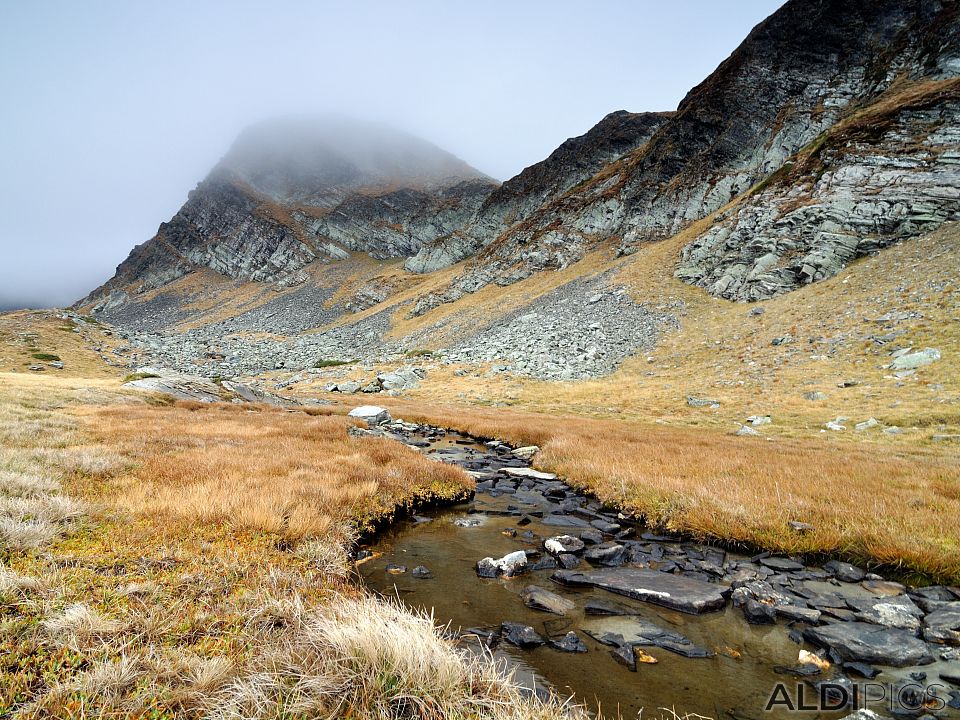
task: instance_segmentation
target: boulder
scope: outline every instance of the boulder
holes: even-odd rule
[[[523,649],[529,649],[542,645],[547,641],[530,626],[514,622],[503,622],[501,625],[501,637],[507,642]]]
[[[654,570],[634,568],[606,568],[582,572],[571,570],[557,570],[550,578],[563,585],[596,587],[611,592],[683,612],[697,614],[718,610],[726,605],[729,589],[704,581]]]
[[[170,370],[152,367],[142,367],[137,369],[137,375],[146,375],[154,377],[145,377],[125,383],[123,387],[131,388],[164,394],[176,399],[197,401],[207,403],[221,401],[223,397],[221,388],[210,380],[198,376],[185,374]]]
[[[405,366],[391,372],[377,375],[377,384],[384,390],[399,390],[414,389],[419,387],[419,382],[427,374],[420,368]]]
[[[720,407],[720,401],[713,399],[703,398],[695,396],[687,396],[686,401],[687,405],[691,407],[700,408],[707,407],[715,409]]]
[[[231,392],[242,400],[247,402],[258,403],[264,403],[277,406],[296,404],[292,400],[268,392],[254,386],[232,381],[225,380],[220,384],[223,388]]]
[[[476,571],[479,576],[488,578],[501,576],[514,577],[525,573],[528,568],[526,552],[520,550],[508,554],[501,558],[495,559],[488,557],[477,562]]]
[[[411,574],[414,578],[421,579],[431,579],[433,576],[431,571],[426,567],[421,565],[416,567],[412,570]]]
[[[564,637],[559,640],[551,640],[549,643],[550,647],[564,652],[577,653],[586,653],[588,649],[582,639],[574,631],[570,631]]]
[[[568,535],[561,535],[552,537],[544,541],[544,548],[550,553],[554,555],[558,555],[566,553],[576,553],[582,551],[585,547],[584,541],[578,538]]]
[[[575,603],[539,586],[530,585],[520,592],[520,596],[526,606],[530,608],[563,616],[575,607]]]
[[[960,602],[949,602],[934,609],[924,620],[923,635],[926,640],[930,642],[955,646],[960,646]]]
[[[530,460],[541,449],[535,445],[530,445],[517,448],[511,451],[513,455],[524,460]]]
[[[804,629],[803,635],[806,640],[814,644],[835,651],[843,661],[902,667],[932,663],[934,659],[925,643],[908,630],[888,628],[869,623],[852,621]]]
[[[941,355],[939,350],[934,348],[926,348],[920,352],[902,354],[894,358],[893,362],[890,364],[890,368],[896,370],[911,370],[932,364],[940,359]]]
[[[743,605],[742,608],[745,620],[750,624],[758,625],[769,624],[775,624],[775,619],[776,615],[774,607],[760,602],[749,597]]]
[[[366,422],[369,427],[374,427],[391,422],[392,418],[388,410],[382,407],[373,405],[367,405],[354,408],[348,414],[349,417],[357,418]]]
[[[854,583],[862,581],[866,575],[865,571],[860,568],[849,563],[835,560],[827,562],[823,568],[837,579],[846,582]]]
[[[627,562],[627,554],[625,546],[611,542],[598,545],[591,548],[584,553],[584,557],[590,564],[612,567],[617,567]]]

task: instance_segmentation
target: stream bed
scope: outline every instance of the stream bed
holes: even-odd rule
[[[715,718],[840,718],[853,708],[822,709],[818,696],[821,683],[828,683],[824,698],[838,705],[858,691],[861,703],[885,717],[960,717],[960,635],[949,634],[960,627],[960,589],[940,587],[908,589],[844,563],[810,568],[788,557],[748,556],[651,533],[545,473],[536,473],[506,445],[397,421],[371,431],[411,444],[436,459],[464,466],[478,481],[473,501],[400,520],[378,534],[362,552],[358,570],[366,587],[414,608],[432,612],[437,622],[505,659],[527,687],[547,688],[612,718],[659,717],[663,708]]]

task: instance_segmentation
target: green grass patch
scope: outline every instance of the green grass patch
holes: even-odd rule
[[[61,357],[55,354],[39,352],[36,352],[31,355],[31,357],[37,360],[44,361],[61,361]]]
[[[313,366],[315,368],[322,368],[339,366],[353,364],[355,360],[344,360],[322,359],[315,362]]]

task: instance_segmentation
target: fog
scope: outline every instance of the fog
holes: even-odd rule
[[[149,239],[226,151],[242,128],[267,117],[333,112],[386,123],[426,139],[497,179],[505,179],[549,154],[565,138],[583,133],[610,110],[669,110],[734,49],[754,25],[775,10],[780,0],[641,2],[395,2],[136,2],[99,0],[91,3],[6,0],[0,7],[0,308],[67,305],[108,279],[133,246]]]

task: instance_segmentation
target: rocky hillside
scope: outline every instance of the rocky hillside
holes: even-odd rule
[[[506,229],[518,223],[545,204],[588,179],[611,162],[644,145],[672,113],[632,113],[620,110],[609,114],[585,134],[565,141],[546,159],[528,168],[504,183],[486,199],[476,216],[461,232],[441,237],[425,246],[404,264],[412,272],[431,272],[469,257]]]
[[[745,41],[709,78],[692,90],[648,142],[603,168],[586,182],[547,204],[496,237],[489,237],[485,251],[442,292],[421,299],[417,312],[460,297],[490,283],[509,284],[544,269],[566,267],[603,242],[615,245],[621,254],[633,253],[644,242],[665,239],[723,207],[796,159],[797,154],[821,143],[832,128],[867,111],[896,123],[896,98],[905,97],[910,104],[933,83],[960,75],[960,22],[957,3],[934,0],[792,0],[752,31]],[[742,234],[724,248],[705,239],[687,254],[681,276],[729,297],[731,280],[744,274],[738,254],[747,241]],[[913,142],[924,142],[923,119],[902,136],[892,134],[861,152],[898,155]],[[812,220],[803,231],[823,240],[806,242],[804,255],[832,254],[830,235],[838,229],[828,221],[820,228]],[[941,174],[957,144],[951,134],[941,132],[931,142],[930,153],[945,157],[934,174]],[[949,92],[934,93],[926,111],[950,124]],[[734,295],[757,300],[790,285],[753,284],[751,291]],[[862,245],[863,252],[889,241],[881,225],[874,234],[885,238]],[[827,261],[803,277],[818,279],[831,271]],[[795,185],[778,182],[780,195],[790,195]],[[787,222],[774,233],[786,236]],[[931,162],[929,154],[912,161]],[[936,211],[931,219],[951,213]],[[691,256],[702,271],[690,266]],[[717,252],[704,252],[708,244]]]
[[[105,311],[129,303],[131,298],[161,287],[199,269],[209,268],[229,278],[294,285],[309,279],[303,268],[313,262],[327,263],[347,258],[349,251],[365,252],[379,259],[411,256],[422,244],[452,232],[472,216],[497,183],[457,158],[424,141],[389,128],[338,118],[313,118],[264,123],[243,132],[229,152],[194,191],[174,218],[161,225],[156,236],[133,250],[112,279],[81,302]]]

